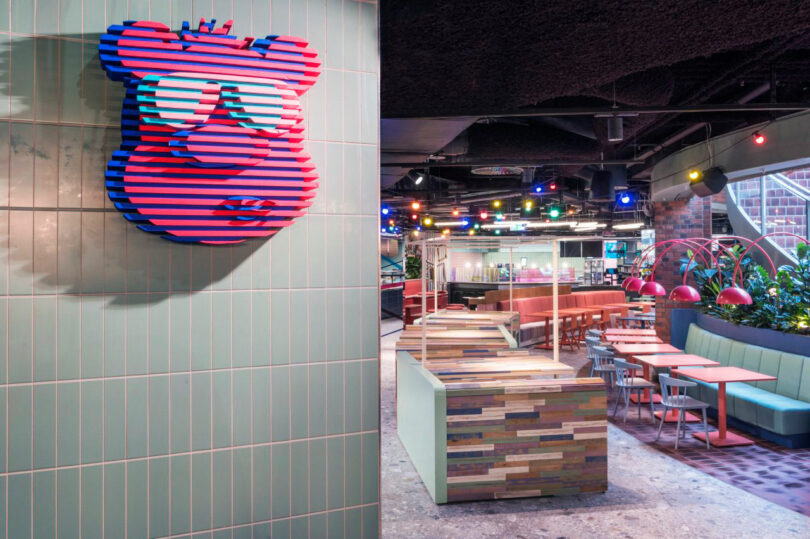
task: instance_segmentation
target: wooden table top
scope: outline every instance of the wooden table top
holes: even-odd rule
[[[763,381],[776,380],[777,378],[773,376],[737,367],[729,366],[722,366],[713,368],[701,369],[697,368],[693,369],[675,369],[673,373],[709,383]]]
[[[715,366],[720,364],[718,362],[692,354],[655,354],[651,355],[634,355],[633,359],[655,368],[671,368],[689,366]]]
[[[657,336],[656,330],[652,329],[645,329],[623,328],[609,328],[605,330],[605,335],[623,335],[646,336]]]
[[[635,344],[631,343],[625,344],[617,344],[613,346],[614,350],[619,354],[624,355],[651,354],[683,353],[681,352],[683,351],[669,344],[639,343]]]
[[[562,308],[558,309],[558,314],[565,315],[578,315],[585,314],[591,312],[597,312],[601,309],[586,307],[582,308]],[[547,310],[545,311],[535,312],[527,314],[530,316],[541,317],[545,317],[549,318],[554,316],[554,310]]]
[[[652,335],[627,335],[605,334],[604,340],[611,343],[649,343],[660,344],[664,342],[659,337]]]

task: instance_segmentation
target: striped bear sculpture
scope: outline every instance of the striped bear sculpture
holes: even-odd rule
[[[269,237],[305,214],[315,195],[318,177],[308,154],[303,150],[304,130],[300,97],[316,82],[321,67],[315,51],[302,39],[286,36],[268,36],[264,39],[240,38],[228,34],[234,21],[229,21],[219,28],[203,19],[195,31],[184,21],[179,35],[160,22],[132,21],[110,26],[99,42],[100,62],[110,79],[123,82],[125,89],[121,124],[122,140],[120,150],[114,153],[106,168],[106,187],[113,204],[141,229],[174,241],[213,244],[239,243],[251,238]]]

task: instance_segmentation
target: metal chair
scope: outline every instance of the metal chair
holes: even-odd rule
[[[593,346],[592,373],[597,373],[598,376],[604,379],[606,375],[609,379],[605,381],[613,388],[615,375],[614,354],[612,351],[603,346]]]
[[[593,360],[595,353],[593,349],[595,346],[599,346],[602,344],[600,338],[598,337],[586,335],[585,341],[586,347],[586,357],[591,363],[590,376],[593,377],[594,375],[594,365]]]
[[[663,410],[656,440],[660,438],[662,428],[667,414],[671,409],[677,412],[677,421],[675,445],[675,449],[678,450],[678,441],[681,436],[681,423],[684,422],[685,412],[688,410],[695,410],[700,409],[702,412],[704,430],[706,437],[706,448],[710,449],[707,420],[707,412],[708,404],[693,398],[685,394],[687,388],[697,386],[695,382],[674,378],[667,374],[659,374],[658,377],[662,399]],[[686,430],[685,428],[683,434],[685,437]]]
[[[633,364],[617,358],[614,361],[616,381],[616,386],[619,390],[614,408],[613,415],[615,417],[620,402],[623,396],[624,398],[625,407],[624,412],[624,422],[626,423],[631,393],[636,393],[638,396],[638,418],[641,419],[641,399],[642,393],[646,390],[650,391],[650,400],[651,418],[654,425],[654,405],[652,397],[652,390],[656,387],[654,383],[642,377],[635,377],[636,371],[641,370],[641,365]]]
[[[588,329],[586,333],[586,337],[590,337],[595,338],[600,340],[604,333],[604,331],[597,329]]]

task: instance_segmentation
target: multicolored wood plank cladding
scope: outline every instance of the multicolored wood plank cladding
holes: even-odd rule
[[[601,492],[607,490],[607,432],[605,387],[601,380],[593,378],[552,380],[522,380],[456,384],[446,384],[447,436],[447,502],[506,498]]]
[[[449,389],[460,389],[469,383],[471,388],[482,388],[486,382],[499,382],[513,380],[526,380],[563,377],[572,378],[576,373],[575,369],[538,353],[531,353],[527,350],[521,350],[520,353],[512,353],[508,351],[494,357],[468,357],[457,359],[431,359],[423,365]]]
[[[515,349],[518,343],[515,337],[519,328],[519,315],[515,313],[500,312],[483,314],[460,311],[444,311],[426,317],[425,330],[426,334],[428,357],[443,357],[447,358],[468,356],[478,350]],[[421,356],[423,325],[407,325],[401,334],[396,346],[396,350],[410,352],[418,361]]]

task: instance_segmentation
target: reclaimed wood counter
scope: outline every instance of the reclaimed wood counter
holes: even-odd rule
[[[544,357],[472,359],[418,362],[406,352],[398,352],[397,427],[399,436],[435,503],[600,492],[607,490],[607,429],[605,384],[600,378],[573,378],[573,369]]]

